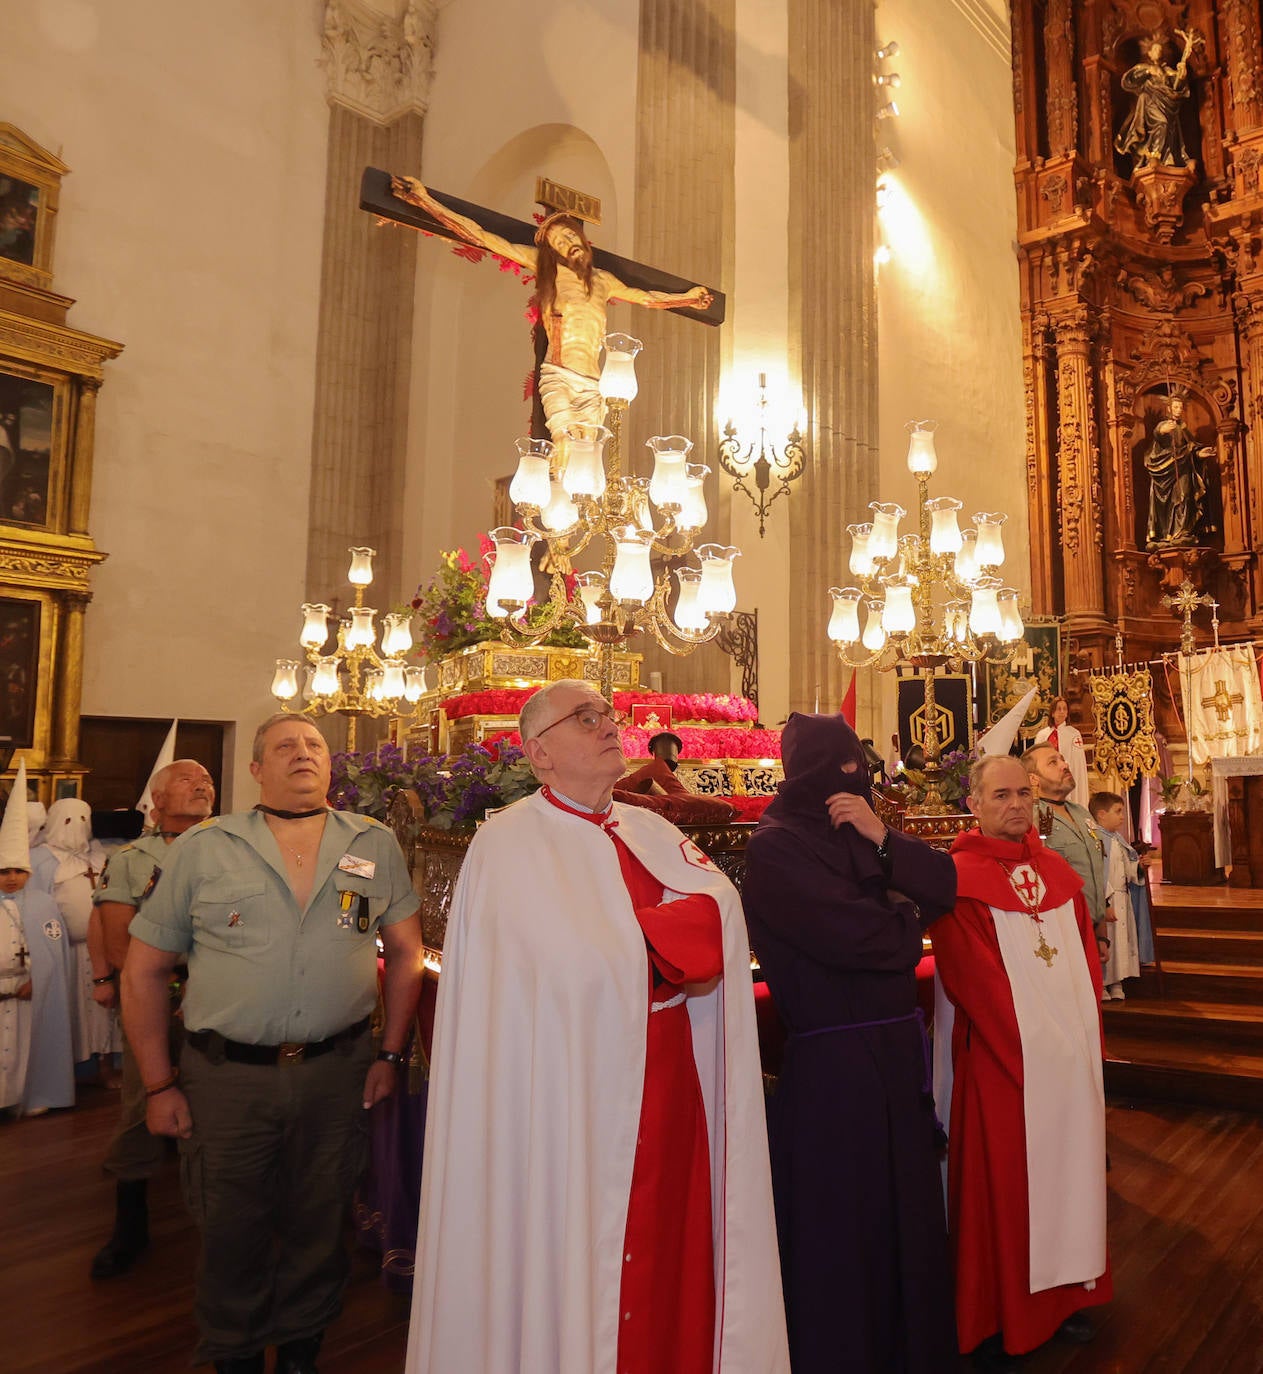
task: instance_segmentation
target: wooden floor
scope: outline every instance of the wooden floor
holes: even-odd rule
[[[1117,1300],[1099,1315],[1101,1334],[1089,1347],[1049,1346],[1023,1362],[1030,1374],[1263,1374],[1263,1120],[1249,1115],[1160,1104],[1111,1103],[1109,1113],[1111,1247]],[[86,1276],[92,1254],[109,1232],[113,1194],[98,1169],[113,1120],[114,1102],[104,1090],[88,1088],[77,1110],[0,1126],[0,1262],[5,1298],[0,1367],[6,1374],[175,1374],[190,1367],[193,1233],[178,1198],[174,1166],[153,1187],[151,1249],[130,1275],[94,1285]],[[329,1333],[322,1374],[397,1374],[402,1370],[408,1302],[383,1290],[367,1257],[358,1257],[343,1316]],[[503,1374],[499,1371],[453,1371],[457,1374]]]

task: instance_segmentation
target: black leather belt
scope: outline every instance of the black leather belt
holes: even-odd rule
[[[229,1040],[216,1031],[194,1031],[185,1033],[185,1042],[214,1062],[228,1061],[257,1065],[294,1064],[323,1055],[343,1044],[356,1039],[368,1029],[371,1019],[367,1016],[332,1036],[316,1042],[300,1043],[291,1042],[279,1045],[257,1045]]]

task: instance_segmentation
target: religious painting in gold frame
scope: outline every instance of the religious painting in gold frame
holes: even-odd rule
[[[0,358],[0,524],[46,529],[65,529],[64,494],[67,452],[64,418],[71,389],[70,379],[63,373],[56,373],[40,367]]]
[[[11,124],[0,122],[0,278],[41,289],[50,286],[53,274],[54,230],[62,176],[70,170],[62,161]]]

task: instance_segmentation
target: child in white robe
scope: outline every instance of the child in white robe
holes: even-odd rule
[[[1126,1000],[1122,980],[1140,975],[1139,938],[1130,887],[1139,877],[1138,863],[1124,843],[1121,832],[1125,822],[1125,804],[1122,796],[1109,792],[1097,792],[1090,798],[1089,809],[1104,841],[1106,878],[1106,901],[1113,914],[1113,921],[1109,927],[1110,949],[1104,967],[1102,1000]]]

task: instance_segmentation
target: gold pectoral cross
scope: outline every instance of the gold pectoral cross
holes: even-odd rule
[[[1042,929],[1039,929],[1039,944],[1034,952],[1036,957],[1042,959],[1047,967],[1051,967],[1054,958],[1059,951],[1047,943]]]

